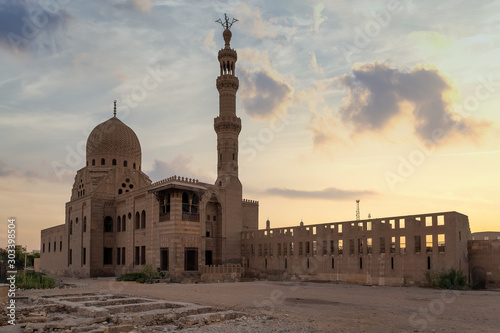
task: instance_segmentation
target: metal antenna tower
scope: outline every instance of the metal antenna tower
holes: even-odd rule
[[[356,220],[360,220],[360,213],[359,204],[360,200],[358,198],[356,201]]]

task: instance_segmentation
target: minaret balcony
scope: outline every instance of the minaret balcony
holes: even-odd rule
[[[216,81],[217,89],[220,90],[223,88],[231,88],[235,90],[237,90],[239,86],[239,81],[237,77],[231,74],[223,74],[218,77]]]

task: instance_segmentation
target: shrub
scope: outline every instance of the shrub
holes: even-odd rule
[[[137,272],[127,273],[123,274],[116,278],[117,281],[135,281],[139,283],[152,283],[154,279],[159,279],[163,277],[157,272],[153,271],[151,265],[145,265],[141,272]]]
[[[24,271],[23,273],[16,276],[16,287],[22,289],[48,289],[55,288],[57,282],[52,278],[48,276],[38,273],[34,272],[30,272]]]
[[[443,271],[439,273],[433,273],[435,274],[429,273],[431,272],[426,273],[427,282],[431,288],[442,289],[447,289],[462,290],[467,288],[467,280],[466,276],[461,272],[463,271],[457,270],[452,268],[447,271]]]

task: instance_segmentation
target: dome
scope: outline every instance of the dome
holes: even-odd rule
[[[118,157],[124,160],[128,160],[132,163],[141,163],[141,147],[137,136],[133,130],[116,117],[114,117],[96,126],[90,134],[87,141],[86,148],[87,161],[94,159],[98,159],[114,157]]]

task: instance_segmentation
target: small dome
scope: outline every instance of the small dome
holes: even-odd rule
[[[90,134],[87,141],[86,148],[87,160],[103,158],[114,156],[121,157],[127,159],[131,162],[141,163],[141,147],[137,136],[133,130],[117,118],[114,117],[96,126]]]

